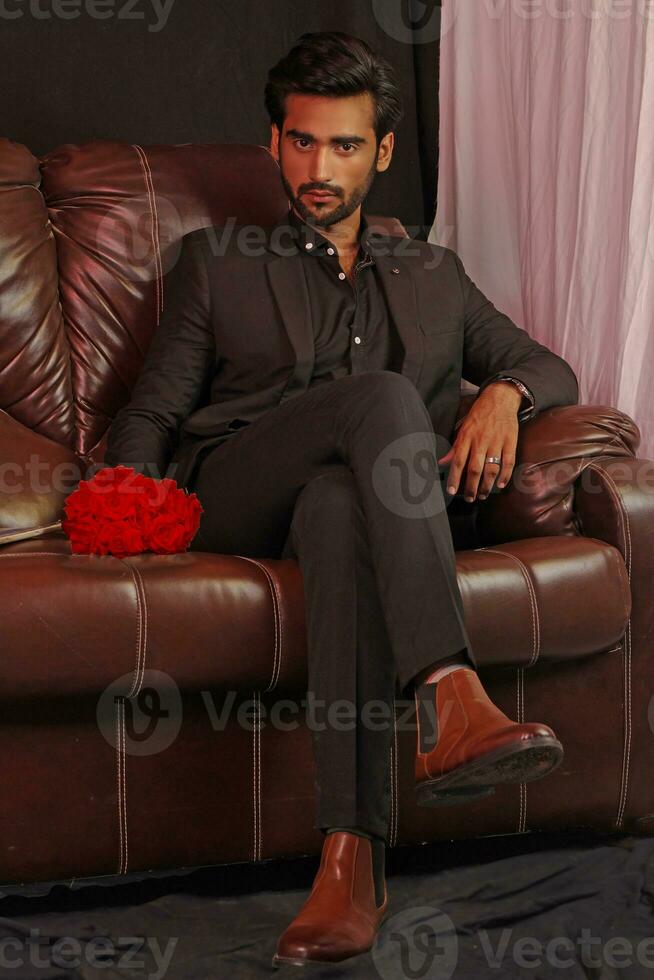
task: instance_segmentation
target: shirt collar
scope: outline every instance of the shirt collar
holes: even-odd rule
[[[299,249],[307,254],[320,255],[329,255],[328,249],[333,248],[336,255],[336,246],[316,229],[308,224],[296,213],[294,209],[290,207],[288,215],[288,222],[297,232]],[[360,217],[360,224],[359,243],[363,253],[366,257],[372,255],[369,244],[373,234],[366,216],[362,209]]]

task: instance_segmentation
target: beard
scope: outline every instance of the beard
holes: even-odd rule
[[[303,194],[307,190],[306,185],[297,197],[283,173],[283,163],[280,149],[279,155],[281,179],[287,196],[292,205],[305,222],[319,228],[326,228],[350,216],[366,198],[377,174],[376,166],[378,154],[376,154],[372,165],[365,177],[363,183],[355,188],[347,199],[335,204],[331,203],[323,205],[319,211],[315,211],[305,204]],[[337,202],[341,196],[340,190],[335,188],[334,192]]]

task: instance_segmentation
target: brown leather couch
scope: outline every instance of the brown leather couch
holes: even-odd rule
[[[21,882],[248,861],[319,852],[323,836],[315,829],[311,734],[301,707],[306,685],[305,625],[301,576],[296,562],[190,552],[168,556],[146,553],[130,559],[72,554],[64,534],[43,532],[33,539],[0,547],[2,654],[0,661],[0,766],[4,788],[0,820],[0,883]],[[654,830],[654,741],[653,462],[636,457],[640,434],[633,420],[610,406],[584,405],[547,410],[521,426],[514,479],[505,491],[468,505],[459,494],[449,507],[466,618],[484,683],[492,699],[513,718],[547,722],[566,748],[564,761],[554,773],[535,783],[500,787],[487,800],[443,809],[418,808],[413,799],[415,732],[412,704],[397,695],[396,730],[388,763],[393,786],[390,845],[547,829],[585,827],[648,834]],[[63,146],[37,159],[23,145],[0,140],[0,528],[45,527],[61,517],[64,498],[102,463],[107,427],[129,397],[163,306],[162,281],[184,233],[228,220],[261,224],[278,220],[287,206],[276,164],[265,147],[241,145],[132,145],[109,141]],[[302,710],[275,723],[269,709],[287,697]],[[460,418],[472,399],[462,392]]]

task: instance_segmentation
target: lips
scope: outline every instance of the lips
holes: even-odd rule
[[[308,192],[306,196],[312,197],[316,200],[325,200],[330,198],[334,196],[334,195],[330,193],[320,192]]]

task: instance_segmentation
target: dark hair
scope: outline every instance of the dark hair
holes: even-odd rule
[[[285,99],[288,94],[295,93],[340,97],[368,92],[372,95],[375,107],[373,125],[378,143],[389,132],[393,130],[403,115],[402,97],[394,69],[387,60],[372,50],[365,41],[341,31],[302,33],[298,42],[269,72],[265,92],[265,105],[271,120],[281,132],[285,116]]]

